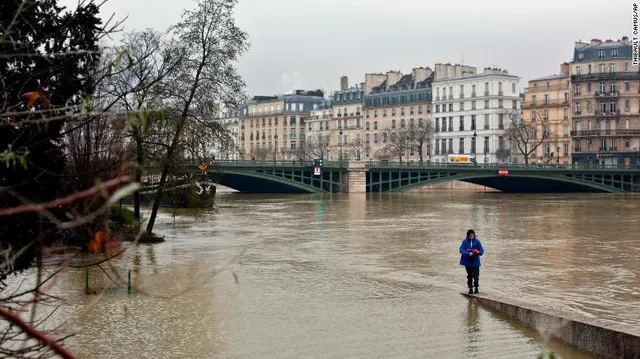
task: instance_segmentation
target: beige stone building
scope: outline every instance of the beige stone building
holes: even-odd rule
[[[240,159],[246,160],[251,159],[262,160],[282,159],[291,160],[305,158],[305,119],[309,116],[310,112],[322,104],[324,100],[323,94],[315,91],[306,91],[298,90],[291,94],[276,96],[256,96],[248,103],[241,107],[241,112],[239,118],[240,125],[238,146]]]
[[[405,74],[398,71],[390,71],[385,74],[379,73],[366,73],[362,90],[364,95],[364,129],[363,133],[364,153],[363,160],[382,160],[399,161],[398,155],[392,153],[391,147],[390,134],[397,129],[431,121],[432,83],[435,75],[432,69],[423,67],[413,69],[411,73]],[[417,146],[411,145],[406,148],[403,155],[403,161],[419,161],[420,155]],[[431,154],[431,140],[423,146],[423,160],[428,161]]]
[[[571,164],[571,146],[570,131],[571,127],[570,76],[570,65],[566,62],[560,67],[560,73],[531,80],[525,90],[525,97],[522,107],[524,120],[532,120],[536,122],[538,139],[533,141],[532,146],[539,145],[529,156],[530,163],[538,162],[560,164]],[[516,148],[512,148],[513,156],[522,157]]]
[[[640,164],[640,74],[637,66],[633,66],[632,45],[627,36],[617,41],[593,39],[588,43],[575,42],[574,55],[571,65],[571,96],[573,128],[571,132],[572,142],[572,163],[607,164]]]

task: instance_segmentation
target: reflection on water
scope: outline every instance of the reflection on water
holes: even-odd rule
[[[640,322],[640,281],[637,248],[640,243],[634,230],[640,220],[640,203],[636,197],[625,195],[515,195],[461,192],[403,194],[278,196],[229,194],[220,196],[220,214],[194,216],[184,211],[162,213],[156,229],[168,242],[152,246],[141,246],[127,253],[118,266],[134,273],[134,282],[145,294],[104,296],[97,301],[82,295],[83,273],[70,271],[60,280],[59,291],[70,303],[58,317],[73,320],[69,326],[79,334],[69,343],[82,358],[202,358],[405,357],[488,358],[499,357],[534,358],[541,350],[541,339],[535,333],[475,306],[459,293],[466,288],[466,275],[459,263],[458,245],[468,229],[473,227],[486,248],[481,275],[481,291],[506,294],[530,302],[626,323]],[[548,345],[570,359],[589,357],[552,342]],[[227,269],[216,276],[216,271],[227,264]],[[186,290],[185,294],[176,298],[171,295]]]

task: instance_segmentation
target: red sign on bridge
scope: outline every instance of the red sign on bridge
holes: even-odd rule
[[[498,171],[499,176],[508,176],[509,174],[508,169],[506,168],[500,168]]]

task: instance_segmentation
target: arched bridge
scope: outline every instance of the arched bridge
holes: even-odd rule
[[[515,165],[507,166],[498,164],[494,165],[439,164],[389,163],[380,162],[367,164],[367,192],[402,192],[416,187],[457,180],[485,186],[505,192],[518,193],[559,193],[582,192],[640,192],[640,167],[622,166],[585,166],[569,165],[565,166]]]
[[[640,166],[569,165],[565,166],[511,165],[475,165],[458,164],[373,162],[359,163],[335,162],[325,162],[319,174],[314,174],[314,163],[310,161],[217,161],[208,165],[203,175],[198,165],[183,167],[182,173],[191,173],[195,176],[204,176],[220,184],[242,192],[259,193],[316,193],[339,192],[401,192],[422,186],[451,181],[463,181],[493,188],[504,192],[527,193],[608,192],[640,192]],[[149,174],[153,174],[155,169],[150,169]]]

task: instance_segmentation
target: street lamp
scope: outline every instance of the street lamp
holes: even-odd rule
[[[343,144],[342,137],[343,133],[342,129],[340,129],[339,134],[339,140],[340,150],[339,157],[341,162],[343,159],[343,153],[342,148]]]
[[[477,165],[477,133],[474,129],[473,136],[473,145],[474,155],[474,159]]]
[[[591,164],[590,156],[591,142],[591,137],[589,134],[587,137],[588,144],[587,142],[587,164]]]

